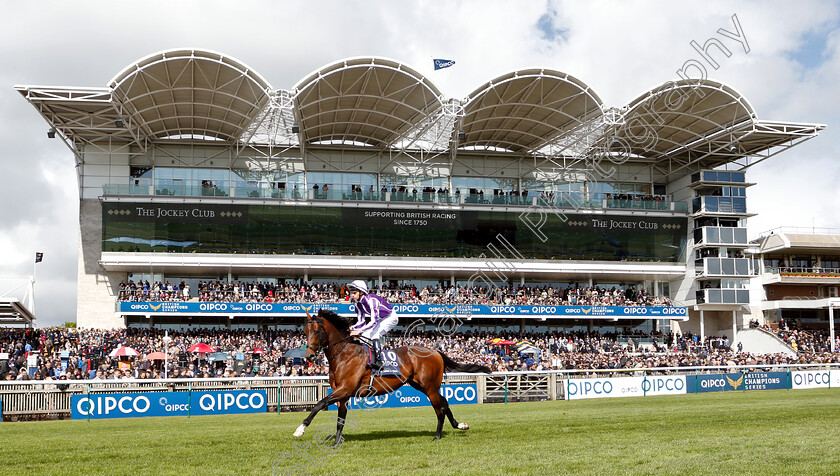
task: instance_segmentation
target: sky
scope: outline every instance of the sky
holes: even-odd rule
[[[812,1],[745,2],[563,1],[329,1],[293,2],[201,0],[124,2],[62,1],[18,2],[4,4],[0,27],[0,159],[3,181],[0,193],[0,292],[20,297],[33,270],[34,252],[45,252],[44,261],[37,265],[35,289],[37,325],[46,326],[75,320],[79,201],[73,155],[59,140],[46,138],[47,124],[12,86],[17,85],[106,86],[112,77],[138,59],[161,50],[184,47],[211,49],[236,58],[261,73],[274,88],[291,89],[298,81],[324,65],[351,56],[385,56],[411,66],[436,84],[447,97],[463,98],[488,80],[518,69],[541,67],[568,73],[590,85],[607,106],[623,106],[651,88],[674,78],[686,61],[701,59],[689,42],[703,43],[717,37],[733,53],[727,58],[717,54],[719,69],[708,68],[709,77],[732,86],[749,100],[760,119],[827,124],[828,128],[818,137],[749,169],[747,179],[758,184],[747,191],[748,210],[759,215],[749,220],[750,238],[777,226],[840,228],[840,89],[836,86],[840,68],[840,3]],[[750,50],[718,33],[719,28],[735,32],[732,16],[736,14]],[[455,66],[434,72],[432,58],[455,59]]]

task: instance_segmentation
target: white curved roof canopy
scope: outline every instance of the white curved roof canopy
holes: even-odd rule
[[[295,107],[300,120],[299,124],[303,141],[309,143],[326,142],[348,144],[362,144],[381,147],[390,146],[441,107],[441,94],[437,87],[413,69],[393,59],[372,58],[351,58],[327,65],[300,81],[295,87]]]
[[[492,149],[497,148],[517,152],[537,151],[552,141],[578,128],[586,122],[603,114],[603,104],[600,98],[583,82],[567,74],[547,69],[530,69],[513,72],[499,77],[477,88],[469,97],[465,105],[462,127],[465,133],[465,140],[460,141],[459,146]]]
[[[14,86],[51,125],[50,136],[59,135],[81,162],[83,145],[114,142],[135,144],[142,150],[158,140],[201,139],[254,146],[281,144],[302,149],[308,144],[337,144],[441,153],[449,150],[453,160],[461,150],[509,151],[510,155],[581,160],[610,151],[617,140],[629,148],[632,160],[647,163],[668,176],[693,165],[710,168],[747,158],[741,167],[749,167],[818,134],[826,125],[759,120],[751,104],[737,91],[721,82],[688,80],[667,82],[641,95],[624,108],[607,108],[589,86],[572,76],[549,69],[534,68],[512,72],[485,83],[464,100],[446,99],[431,81],[403,63],[382,57],[350,58],[327,65],[305,77],[291,90],[276,90],[257,72],[230,56],[201,49],[177,49],[152,54],[131,64],[109,81],[109,87]]]
[[[616,133],[631,150],[636,155],[654,158],[666,156],[673,158],[686,158],[693,152],[700,154],[715,153],[709,148],[716,136],[721,144],[737,143],[736,129],[741,126],[754,124],[757,120],[754,108],[743,95],[725,84],[710,80],[682,80],[667,82],[647,92],[630,103],[623,117],[623,123],[617,126]]]
[[[109,83],[115,101],[124,107],[130,118],[148,137],[159,138],[175,137],[186,138],[193,137],[235,141],[252,122],[269,100],[271,86],[263,77],[236,59],[212,51],[192,49],[182,49],[155,53],[140,60],[121,71]]]

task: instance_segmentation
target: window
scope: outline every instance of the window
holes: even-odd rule
[[[840,260],[834,259],[823,259],[821,262],[821,267],[823,268],[836,269],[840,269]]]
[[[794,257],[791,263],[793,268],[809,268],[811,267],[811,263],[810,258],[800,257]]]
[[[366,192],[372,184],[375,188],[377,183],[375,174],[355,173],[325,172],[309,172],[306,174],[307,184],[310,189],[316,184],[322,189],[325,184],[329,185],[329,188],[336,192],[347,193],[351,192],[351,185],[360,185]]]
[[[714,182],[726,182],[745,183],[745,173],[736,171],[703,171],[703,175],[702,177],[703,181]]]
[[[544,242],[519,220],[519,212],[485,211],[459,211],[454,222],[448,218],[430,219],[427,225],[397,225],[387,218],[365,218],[359,215],[359,208],[276,205],[207,204],[204,208],[216,211],[217,220],[202,222],[175,219],[150,221],[134,215],[114,215],[113,211],[127,204],[105,202],[103,207],[102,251],[138,252],[151,251],[222,253],[338,254],[347,255],[436,257],[475,257],[487,252],[487,246],[500,234],[527,258],[569,260],[648,261],[674,262],[684,259],[686,242],[684,218],[654,218],[661,224],[682,224],[681,228],[660,226],[648,233],[620,230],[603,231],[572,226],[555,214],[549,214],[541,230],[550,238]],[[222,216],[222,211],[242,212],[233,218]]]
[[[196,195],[227,196],[230,192],[230,171],[225,169],[180,168],[168,167],[157,167],[155,171],[155,186],[157,194],[166,195],[170,194],[179,195]]]

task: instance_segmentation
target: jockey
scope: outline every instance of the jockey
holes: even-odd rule
[[[383,367],[379,338],[395,327],[398,321],[398,315],[384,298],[375,294],[369,294],[366,282],[362,280],[356,280],[348,284],[348,288],[351,292],[351,300],[356,303],[357,322],[351,328],[351,336],[361,336],[369,339],[373,342],[374,352],[374,362],[371,366],[379,371]]]

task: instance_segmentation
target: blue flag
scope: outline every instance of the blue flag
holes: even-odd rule
[[[454,65],[455,61],[453,60],[439,59],[433,59],[434,65],[434,70],[437,70],[449,67]]]

